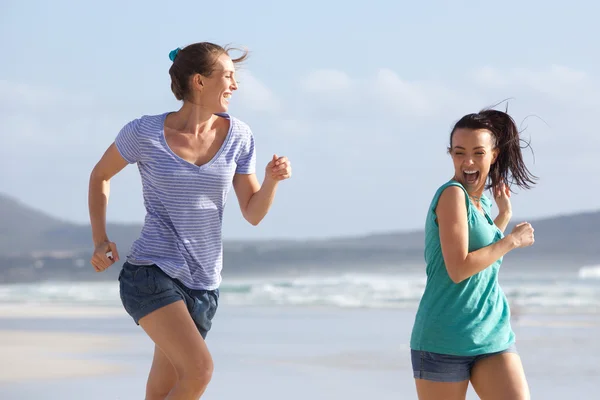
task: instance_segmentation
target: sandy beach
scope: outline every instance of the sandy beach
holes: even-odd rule
[[[416,399],[408,354],[408,343],[413,311],[292,307],[255,307],[223,306],[208,337],[208,344],[215,361],[214,377],[204,399],[219,399],[362,399],[375,395],[381,399]],[[0,371],[0,396],[3,400],[142,399],[146,376],[152,356],[152,344],[121,309],[46,307],[36,314],[32,309],[2,311],[0,315],[0,352],[6,361]],[[600,331],[600,318],[596,315],[568,316],[524,316],[515,325],[518,343],[534,399],[591,398],[600,387],[595,381],[600,375],[600,345],[597,341]],[[471,390],[468,399],[476,398]]]
[[[104,350],[117,348],[123,344],[123,339],[116,336],[107,335],[79,334],[56,332],[6,331],[0,331],[0,354],[2,354],[2,366],[0,370],[0,384],[5,383],[28,382],[42,379],[63,378],[74,378],[119,373],[124,370],[123,366],[116,363],[109,363],[99,360],[82,359],[81,356],[92,352],[100,352]]]

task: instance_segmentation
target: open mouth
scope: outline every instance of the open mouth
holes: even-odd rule
[[[479,171],[473,170],[466,170],[462,172],[466,183],[469,184],[476,184],[479,179],[480,174]]]
[[[225,93],[223,96],[226,101],[229,102],[229,101],[231,97],[231,93]]]

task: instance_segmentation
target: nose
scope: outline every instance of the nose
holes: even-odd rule
[[[232,83],[230,87],[231,90],[234,91],[232,90],[237,90],[238,88],[237,80],[234,78],[232,78]]]

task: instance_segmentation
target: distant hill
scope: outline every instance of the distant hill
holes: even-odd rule
[[[91,231],[88,225],[79,225],[57,219],[25,205],[10,197],[0,194],[0,256],[16,256],[44,252],[69,252],[90,251]],[[107,228],[111,233],[115,241],[132,242],[132,238],[140,232],[140,226],[123,224],[108,224]]]
[[[302,272],[333,272],[341,270],[358,270],[366,272],[423,267],[423,231],[409,232],[392,232],[353,237],[342,237],[323,240],[239,241],[224,241],[225,275],[294,274]],[[8,196],[0,194],[0,283],[46,280],[79,280],[114,279],[120,268],[111,268],[108,273],[96,274],[92,270],[88,260],[92,250],[90,226],[62,221],[27,206]],[[533,221],[537,240],[533,247],[517,250],[504,260],[507,268],[576,268],[584,265],[600,263],[600,211],[554,217]],[[107,228],[111,239],[118,244],[122,260],[142,227],[134,224],[109,224]]]

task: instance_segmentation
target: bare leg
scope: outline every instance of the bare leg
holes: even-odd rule
[[[197,400],[203,394],[211,379],[213,370],[213,363],[212,358],[206,345],[191,317],[188,310],[183,301],[178,301],[159,309],[139,320],[140,325],[173,365],[177,375],[177,381],[165,400]]]
[[[420,379],[415,379],[418,397],[419,400],[465,400],[469,381],[467,380],[459,382],[437,382]]]
[[[165,400],[168,395],[177,382],[178,378],[177,372],[174,366],[161,349],[157,346],[155,346],[154,356],[146,387],[146,396],[145,400]]]
[[[502,353],[502,354],[491,356],[478,361],[473,368],[471,375],[471,382],[478,396],[483,400],[530,400],[530,395],[521,360],[518,354],[512,353]]]

